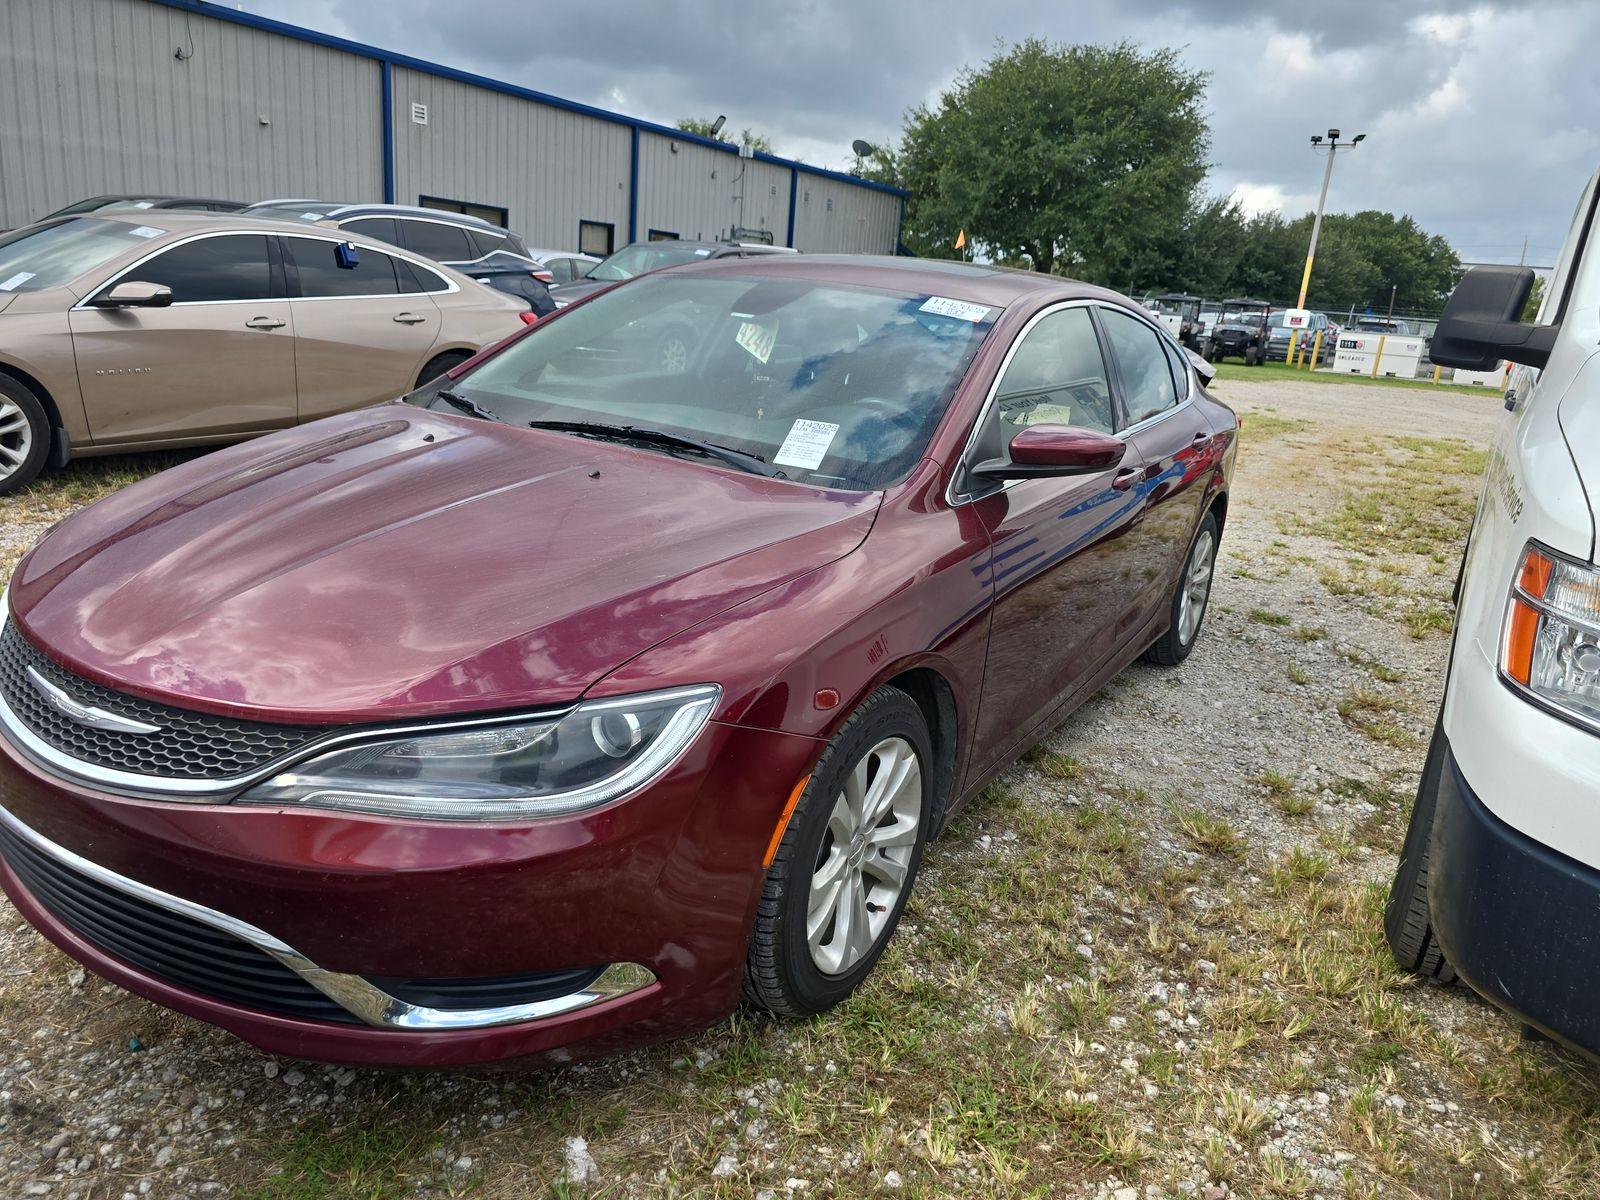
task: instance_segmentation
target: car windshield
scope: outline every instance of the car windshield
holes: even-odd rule
[[[1260,326],[1263,322],[1263,313],[1259,310],[1225,310],[1222,319],[1221,323],[1248,326]]]
[[[458,407],[474,406],[507,423],[583,422],[664,432],[736,452],[763,470],[822,486],[871,491],[907,475],[921,455],[998,309],[957,300],[788,279],[670,274],[642,279],[565,312],[453,382],[443,398],[438,383],[411,395],[409,402],[445,409],[454,394]]]
[[[165,229],[81,216],[51,224],[28,226],[0,237],[0,293],[36,291],[65,284],[135,246],[163,233]]]
[[[709,248],[664,243],[628,245],[596,265],[585,276],[593,280],[615,281],[626,280],[653,270],[706,258],[712,253]]]

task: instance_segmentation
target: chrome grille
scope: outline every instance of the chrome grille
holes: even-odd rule
[[[16,625],[8,620],[0,632],[0,691],[19,721],[38,738],[73,759],[106,769],[158,777],[219,781],[248,773],[328,732],[328,728],[258,723],[171,708],[86,681],[52,662],[23,637]],[[31,667],[78,702],[161,728],[154,734],[132,734],[93,728],[70,719],[45,702],[26,674]]]

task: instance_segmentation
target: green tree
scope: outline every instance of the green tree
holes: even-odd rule
[[[1536,274],[1530,291],[1519,318],[1522,323],[1533,323],[1536,319],[1545,294],[1545,277]]]
[[[712,131],[713,121],[691,117],[677,120],[675,127],[682,131],[704,137],[730,141],[741,141],[752,145],[756,151],[769,154],[773,152],[772,144],[766,135],[753,132],[750,128],[746,127],[736,139]]]
[[[1146,51],[1130,44],[1065,46],[1030,38],[998,54],[978,70],[966,69],[934,107],[920,106],[909,112],[902,141],[891,157],[896,182],[912,191],[904,238],[920,254],[955,258],[954,242],[960,230],[998,258],[1028,260],[1034,267],[1126,288],[1133,274],[1161,262],[1162,248],[1190,208],[1192,195],[1205,174],[1209,138],[1201,109],[1207,75],[1184,69],[1173,49]]]

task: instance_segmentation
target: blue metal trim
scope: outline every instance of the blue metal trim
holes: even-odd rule
[[[789,208],[787,238],[786,245],[790,248],[794,248],[795,240],[796,210],[798,194],[798,170],[791,166],[791,185],[789,197]]]
[[[636,242],[638,216],[639,184],[639,160],[640,138],[639,128],[635,126],[631,131],[628,243]]]
[[[366,58],[605,121],[734,154],[739,151],[735,145],[573,101],[362,43],[200,0],[150,0],[153,3]],[[759,152],[753,156],[757,160],[872,190],[905,197],[907,191],[851,175]]]
[[[395,139],[393,105],[392,66],[389,60],[381,60],[381,102],[382,106],[381,121],[382,161],[384,204],[395,204],[396,189],[395,184]]]

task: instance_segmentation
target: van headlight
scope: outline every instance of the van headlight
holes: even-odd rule
[[[335,809],[403,817],[472,821],[508,820],[560,815],[600,806],[644,786],[666,771],[704,728],[721,692],[714,684],[586,702],[560,717],[523,722],[485,723],[412,733],[336,748],[307,759],[248,790],[237,803]]]
[[[1600,722],[1600,570],[1559,556],[1531,541],[1522,554],[1508,606],[1501,652],[1501,670],[1506,678],[1546,702],[1590,722]]]

